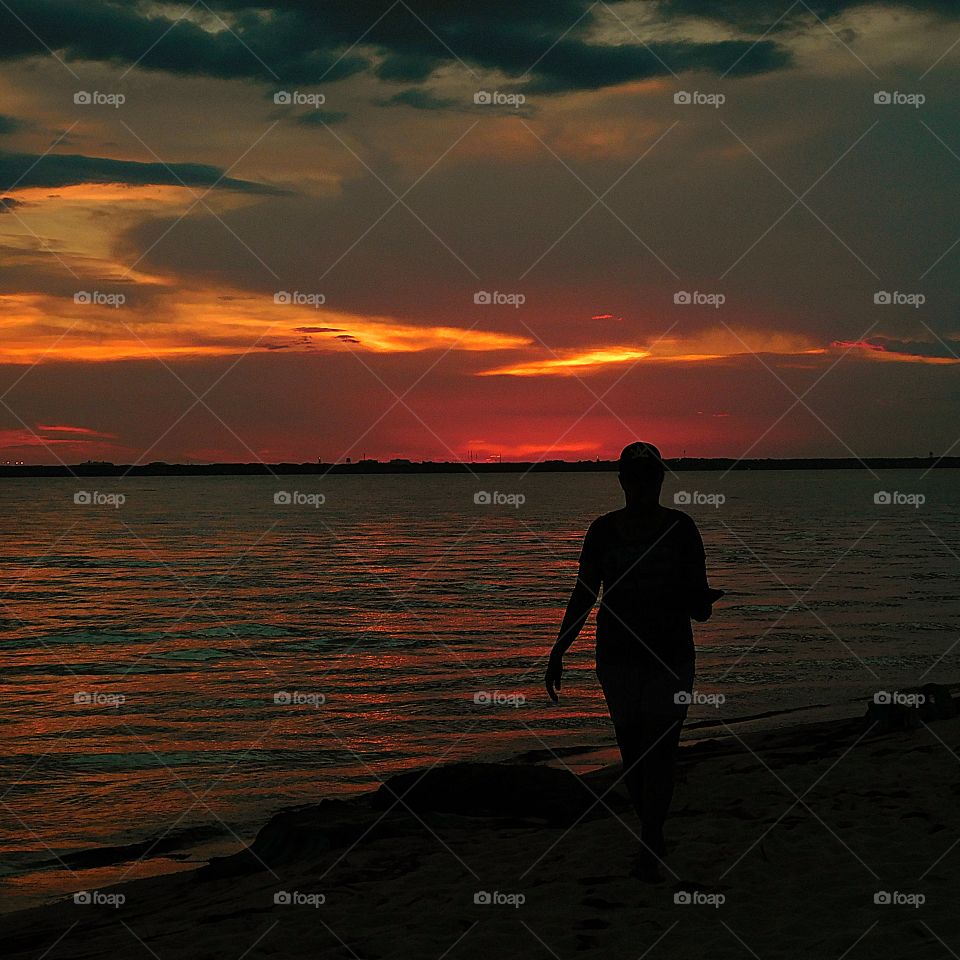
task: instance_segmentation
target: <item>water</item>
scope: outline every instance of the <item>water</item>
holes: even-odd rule
[[[3,693],[0,826],[0,889],[8,909],[67,891],[182,866],[211,853],[235,849],[276,808],[369,788],[395,771],[458,759],[498,757],[583,744],[611,745],[613,740],[592,668],[592,621],[569,655],[561,705],[549,705],[541,686],[543,661],[556,633],[583,534],[592,517],[621,504],[614,474],[459,475],[93,480],[5,480],[0,487],[0,562],[5,589],[0,599],[0,683]],[[722,707],[693,706],[690,721],[828,705],[781,718],[781,723],[863,710],[849,700],[907,684],[959,679],[957,475],[944,469],[923,477],[920,471],[836,471],[685,473],[665,485],[665,503],[679,490],[725,496],[724,504],[687,506],[704,534],[712,583],[728,591],[713,620],[698,629],[698,691],[727,698]],[[167,844],[112,868],[73,863],[70,853],[164,837]],[[878,489],[925,495],[922,507],[874,504]],[[126,496],[121,507],[74,504],[79,489]],[[478,489],[525,496],[520,507],[474,504]],[[274,504],[279,491],[325,495],[325,504]]]

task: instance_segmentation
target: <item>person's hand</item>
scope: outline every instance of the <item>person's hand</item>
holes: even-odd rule
[[[698,622],[706,622],[712,615],[712,604],[708,603],[702,603],[694,606],[690,613],[691,618]]]
[[[563,669],[562,655],[553,650],[550,655],[545,675],[545,684],[548,695],[555,704],[559,702],[557,694],[561,689]]]
[[[691,618],[699,622],[704,622],[710,619],[713,611],[712,607],[715,602],[724,596],[725,591],[717,589],[707,588],[705,595],[694,604],[690,614]]]

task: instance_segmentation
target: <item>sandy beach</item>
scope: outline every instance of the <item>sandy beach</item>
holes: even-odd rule
[[[468,2],[249,0],[0,0],[0,960],[960,960],[960,117],[960,0],[812,0]]]
[[[913,716],[905,729],[880,734],[861,717],[748,733],[726,726],[720,736],[683,748],[663,882],[645,884],[628,876],[638,828],[615,765],[577,777],[555,758],[551,764],[460,764],[396,776],[373,794],[284,811],[268,821],[249,849],[196,870],[89,891],[84,904],[71,899],[5,916],[4,952],[7,957],[328,957],[647,956],[739,958],[891,956],[940,959],[957,949],[960,927],[953,896],[960,878],[957,758],[960,718],[926,720]]]

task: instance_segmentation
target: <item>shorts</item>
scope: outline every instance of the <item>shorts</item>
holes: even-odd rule
[[[674,666],[675,675],[664,665],[617,659],[597,662],[596,671],[614,726],[637,724],[642,714],[685,719],[692,694],[695,666],[692,661]]]

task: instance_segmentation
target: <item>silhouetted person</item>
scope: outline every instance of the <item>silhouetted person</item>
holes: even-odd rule
[[[556,702],[561,683],[563,654],[577,638],[602,588],[596,631],[596,669],[614,727],[623,762],[624,779],[641,822],[641,847],[633,872],[644,879],[657,879],[657,863],[666,854],[663,830],[672,796],[676,752],[693,685],[695,657],[691,620],[704,621],[710,617],[713,603],[723,592],[708,588],[702,539],[692,518],[680,511],[661,506],[659,498],[665,471],[659,450],[651,444],[637,441],[624,448],[619,461],[619,480],[625,496],[625,508],[601,516],[590,525],[581,552],[578,577],[548,663],[545,679],[548,694]]]

